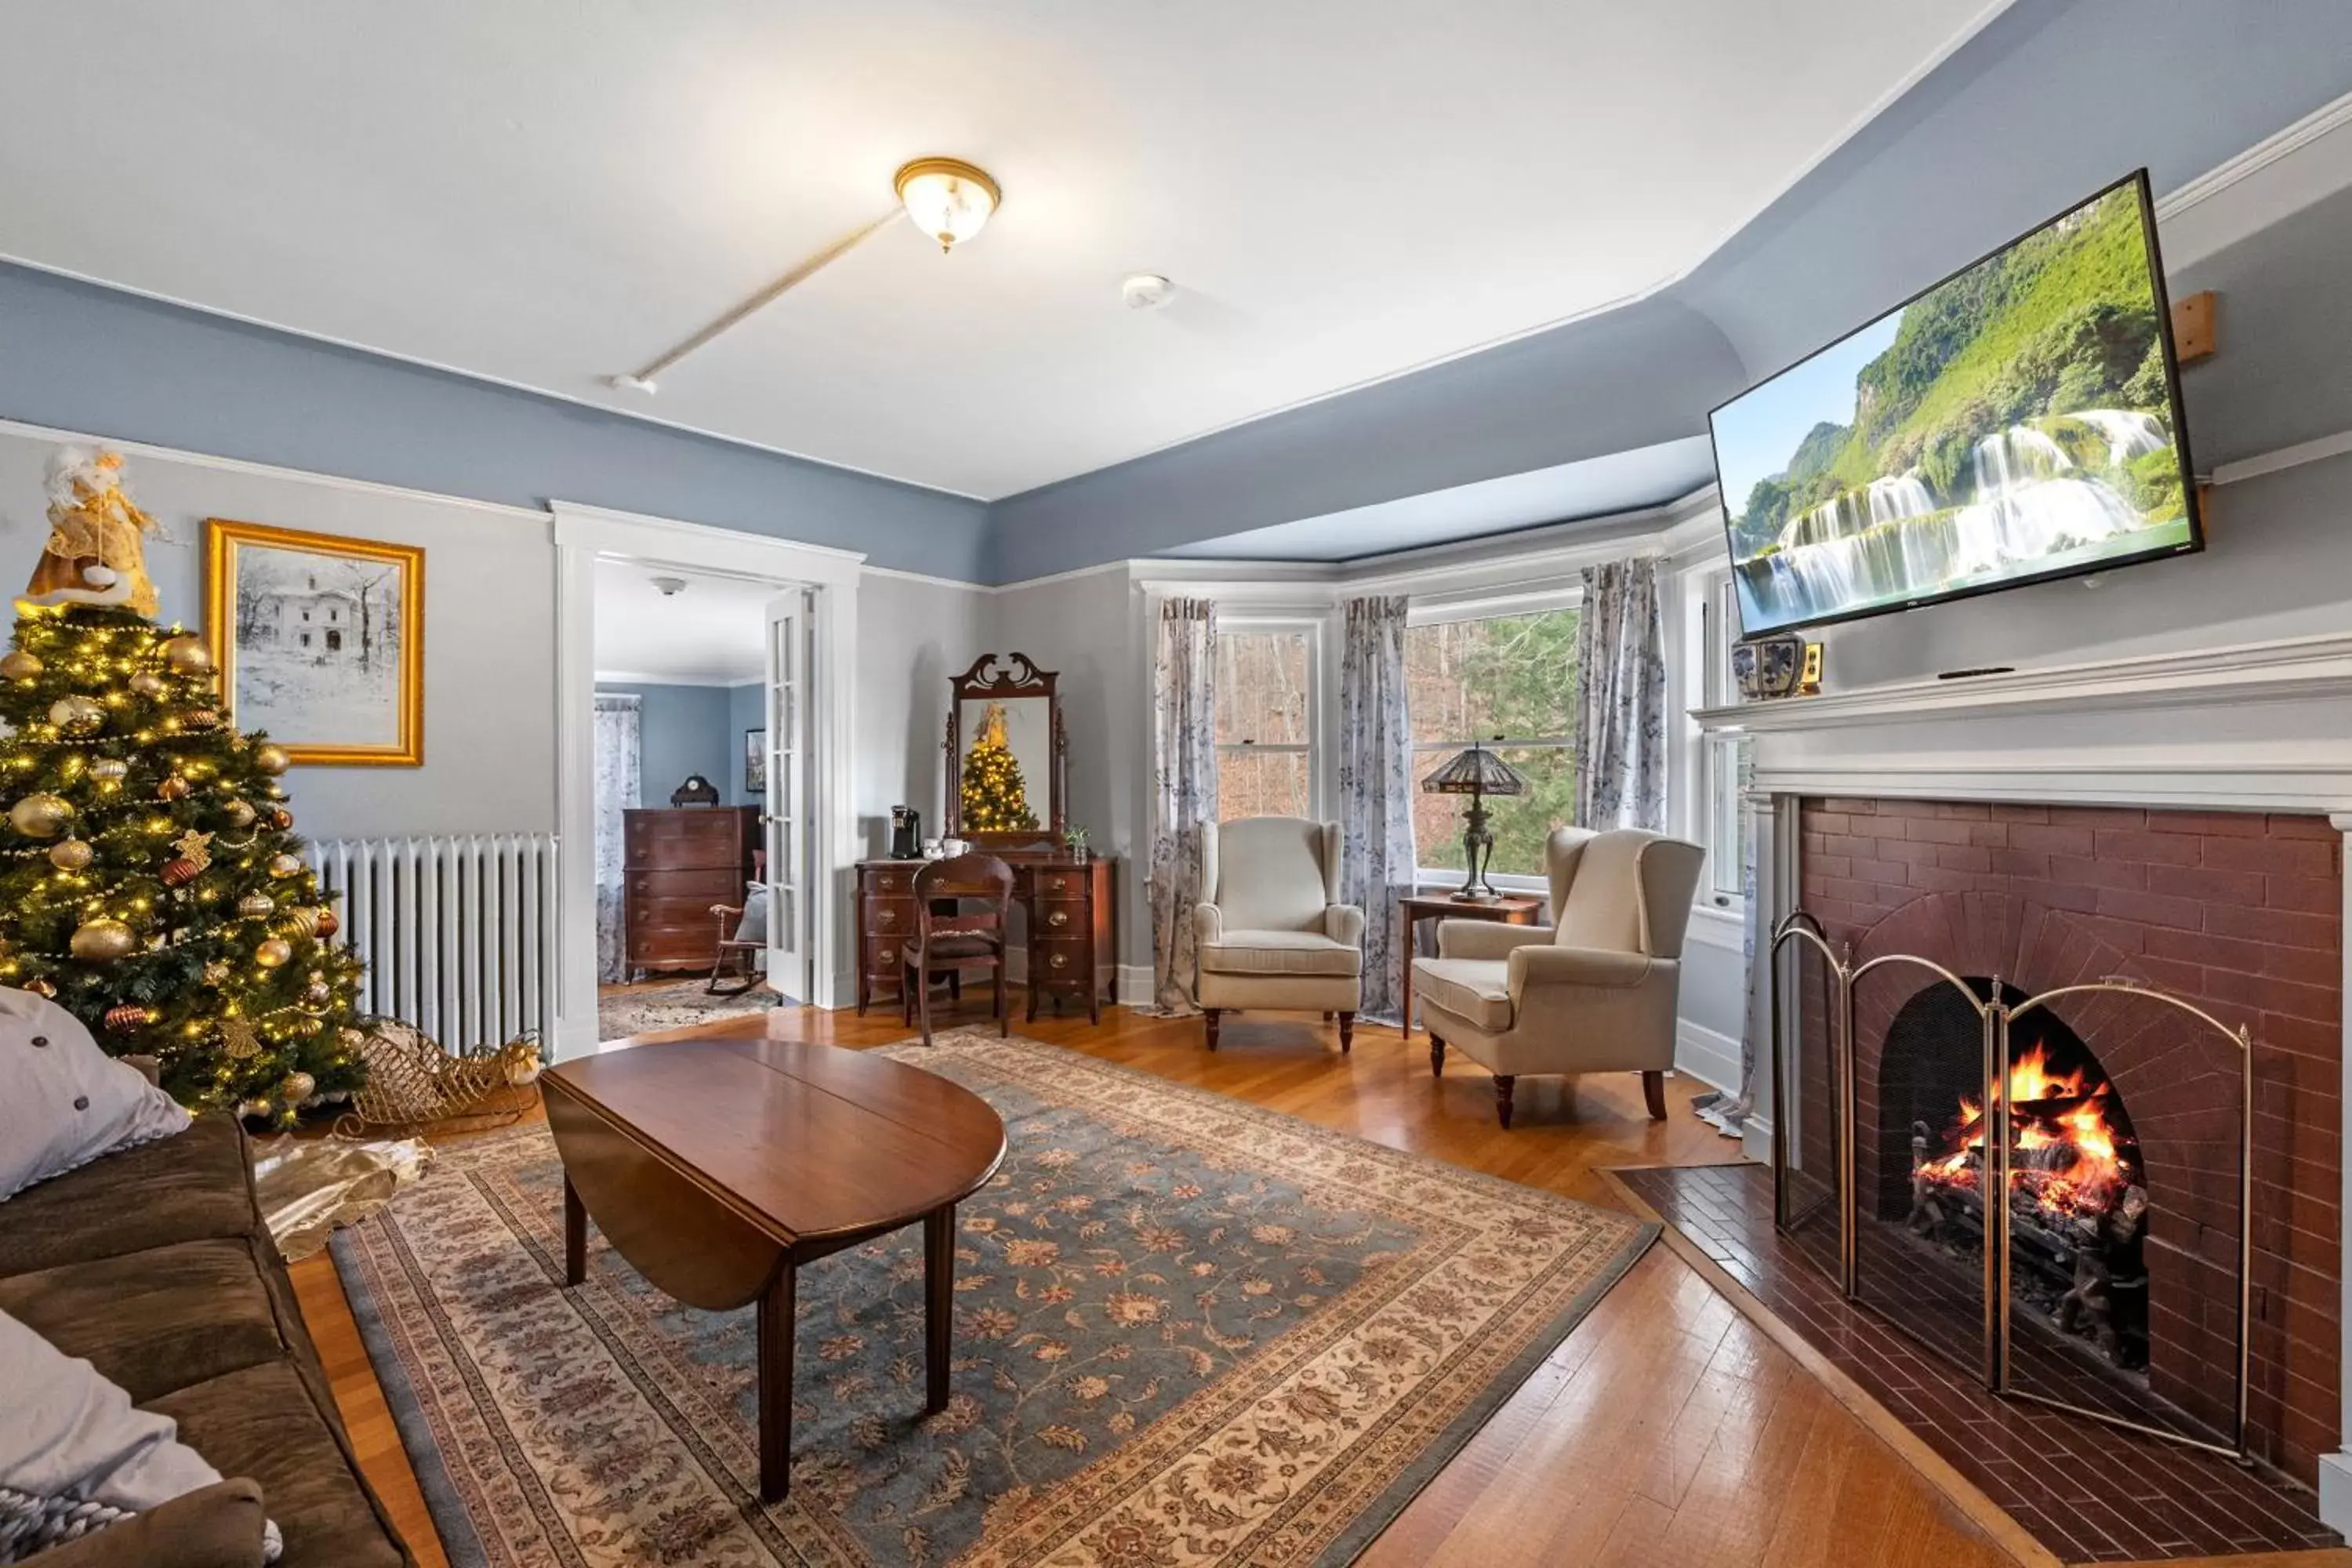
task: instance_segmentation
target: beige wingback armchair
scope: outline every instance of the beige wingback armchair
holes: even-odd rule
[[[1588,831],[1563,827],[1550,834],[1546,851],[1554,927],[1525,927],[1464,920],[1439,923],[1439,957],[1414,960],[1414,988],[1431,1039],[1433,1073],[1442,1073],[1448,1043],[1494,1072],[1499,1123],[1510,1127],[1515,1080],[1519,1075],[1641,1071],[1651,1117],[1664,1118],[1664,1074],[1674,1063],[1681,952],[1704,858],[1700,846],[1638,830]]]
[[[1221,1012],[1234,1009],[1303,1010],[1337,1016],[1343,1055],[1351,1049],[1354,1017],[1360,1005],[1364,912],[1339,901],[1341,833],[1338,825],[1292,817],[1255,817],[1221,824],[1203,838],[1202,900],[1193,910],[1197,949],[1196,999],[1203,1013],[1208,1048],[1217,1049]]]

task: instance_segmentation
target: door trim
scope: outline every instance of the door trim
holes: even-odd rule
[[[840,978],[853,967],[843,940],[848,927],[839,917],[858,853],[856,818],[847,808],[852,790],[857,607],[863,553],[554,500],[547,505],[556,556],[556,702],[558,863],[560,894],[558,1009],[551,1037],[554,1060],[594,1053],[598,1047],[596,1017],[593,759],[594,563],[599,557],[614,557],[818,590],[809,736],[822,754],[806,804],[815,826],[809,885],[813,1005],[828,1009],[841,1005]]]

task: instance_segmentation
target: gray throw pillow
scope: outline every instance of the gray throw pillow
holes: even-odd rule
[[[742,914],[734,935],[734,941],[759,943],[761,950],[750,955],[751,971],[764,973],[767,960],[765,949],[768,939],[770,888],[765,883],[749,883],[747,887]]]
[[[189,1125],[190,1114],[131,1066],[107,1058],[80,1021],[52,1000],[22,990],[0,988],[0,1079],[8,1089],[0,1098],[0,1200],[113,1152],[177,1133]]]
[[[0,1368],[5,1368],[8,1397],[0,1407],[0,1497],[9,1498],[0,1541],[34,1551],[222,1481],[219,1473],[178,1438],[174,1420],[134,1407],[126,1393],[82,1359],[68,1357],[16,1319],[0,1311]],[[281,1543],[275,1523],[263,1522],[265,1559],[275,1562]],[[0,1562],[19,1560],[0,1552]]]

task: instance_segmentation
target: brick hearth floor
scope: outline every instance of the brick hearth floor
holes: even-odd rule
[[[2139,1560],[2334,1546],[2341,1540],[2317,1520],[2312,1493],[2267,1470],[2249,1470],[2223,1458],[2024,1403],[1994,1398],[1970,1374],[1931,1353],[1874,1313],[1843,1301],[1832,1281],[1772,1228],[1771,1172],[1760,1164],[1620,1169],[1618,1178],[1912,1432],[1917,1435],[2051,1551],[2068,1562]]]

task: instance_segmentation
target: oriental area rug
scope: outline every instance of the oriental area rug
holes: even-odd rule
[[[881,1048],[971,1088],[1003,1116],[1010,1149],[997,1176],[959,1208],[952,1398],[944,1413],[922,1419],[924,1296],[919,1225],[805,1267],[799,1279],[793,1490],[780,1506],[757,1502],[754,1313],[706,1314],[671,1302],[593,1237],[587,1284],[565,1291],[560,1163],[543,1127],[445,1145],[425,1178],[377,1217],[336,1237],[335,1259],[456,1568],[659,1564],[1177,1568],[1191,1563],[1340,1564],[1354,1559],[1640,1257],[1656,1230],[1635,1218],[1388,1148],[1054,1047],[973,1031]]]

